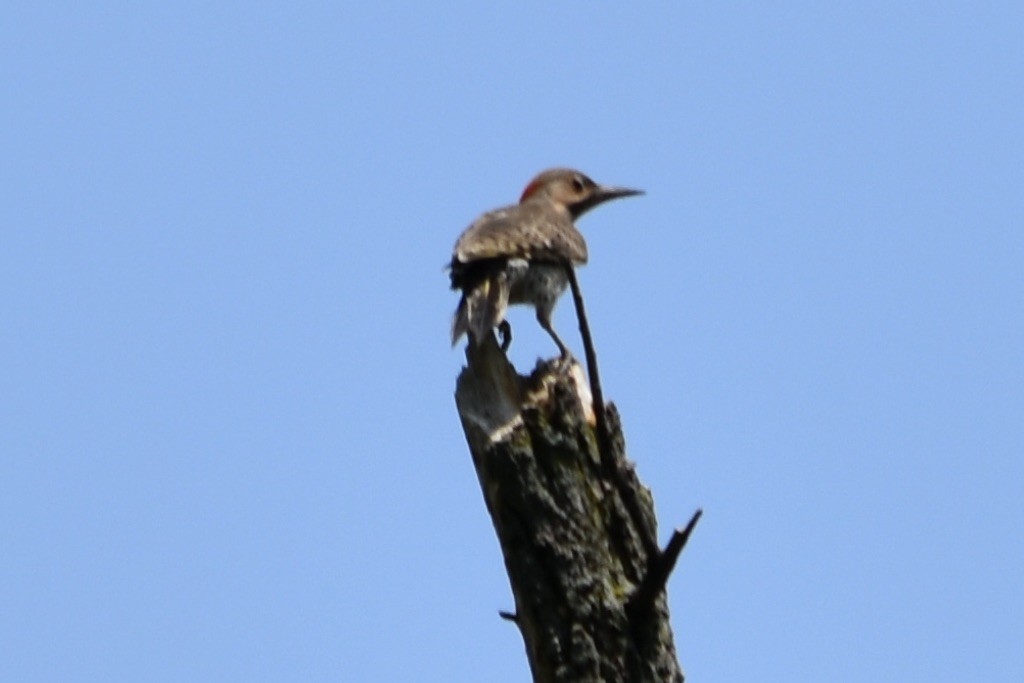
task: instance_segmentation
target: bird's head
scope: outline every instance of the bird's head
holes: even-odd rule
[[[578,218],[587,211],[602,203],[613,199],[643,194],[641,190],[600,185],[581,172],[570,169],[558,168],[544,171],[538,175],[527,185],[520,199],[520,204],[535,199],[545,198],[566,207],[574,219]]]

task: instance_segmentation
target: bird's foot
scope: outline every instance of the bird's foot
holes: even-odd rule
[[[503,320],[498,326],[499,335],[501,342],[500,347],[503,352],[507,352],[512,340],[512,333],[510,324],[507,320]]]
[[[563,345],[560,348],[560,354],[556,361],[560,367],[568,367],[577,362],[571,351]]]

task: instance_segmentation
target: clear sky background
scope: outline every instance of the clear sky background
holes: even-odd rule
[[[647,196],[613,203],[582,219],[592,261],[581,273],[607,394],[622,410],[630,456],[655,496],[663,540],[700,505],[706,513],[671,579],[669,596],[679,655],[691,681],[1022,681],[1024,661],[1024,7],[1018,2],[567,3],[6,3],[0,15],[0,378],[0,681],[529,681],[520,633],[496,614],[514,604],[453,403],[454,381],[464,357],[446,338],[455,300],[442,269],[457,235],[479,212],[516,201],[527,180],[546,166],[574,165],[600,181],[645,188]],[[512,360],[524,371],[556,349],[527,311],[516,311]],[[580,354],[570,300],[564,300],[555,324]]]

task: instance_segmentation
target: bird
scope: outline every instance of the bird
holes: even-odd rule
[[[642,190],[598,184],[582,172],[567,168],[553,168],[541,172],[528,183],[518,203],[484,213],[466,228],[455,243],[449,267],[452,289],[462,292],[451,326],[451,340],[453,347],[464,334],[468,336],[470,345],[479,345],[496,326],[502,339],[501,348],[506,352],[511,342],[511,327],[505,317],[509,305],[533,305],[537,321],[555,342],[562,358],[572,357],[570,351],[553,327],[551,318],[557,300],[569,285],[566,268],[585,264],[588,259],[587,244],[574,222],[589,210],[610,200],[643,194]]]

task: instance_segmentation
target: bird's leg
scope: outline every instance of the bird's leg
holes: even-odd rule
[[[552,337],[559,349],[561,359],[568,360],[573,358],[571,353],[554,329],[551,320],[551,310],[544,307],[537,307],[537,319],[542,328]]]
[[[512,340],[512,333],[510,323],[506,320],[502,320],[497,327],[501,341],[501,348],[502,352],[507,352]]]

